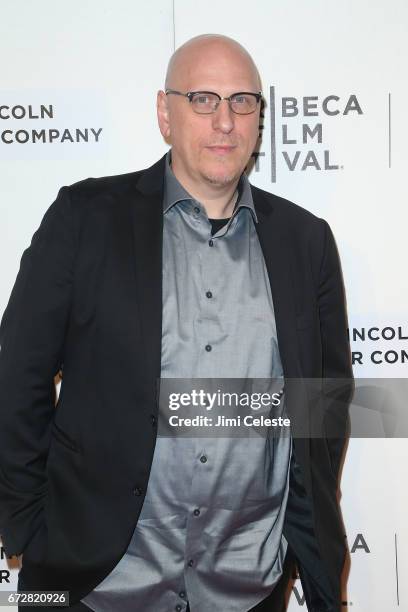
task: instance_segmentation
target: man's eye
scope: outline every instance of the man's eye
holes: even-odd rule
[[[207,104],[209,101],[209,97],[206,95],[200,95],[195,98],[195,101],[200,104]]]
[[[243,104],[247,103],[247,99],[246,96],[235,96],[233,99],[234,102],[239,104]]]

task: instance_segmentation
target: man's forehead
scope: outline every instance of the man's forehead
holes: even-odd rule
[[[255,80],[255,85],[259,80],[257,69],[250,55],[239,43],[225,37],[209,36],[207,37],[197,37],[187,42],[174,53],[169,62],[166,80],[166,87],[173,87],[177,85],[191,85],[202,82],[201,86],[206,83],[223,83],[226,78],[237,80],[243,83]]]
[[[251,84],[256,79],[256,75],[252,69],[245,62],[237,60],[236,62],[224,61],[222,57],[217,59],[205,58],[201,61],[191,62],[183,68],[180,66],[180,72],[175,77],[184,84],[194,88],[198,87],[201,88],[215,85],[219,87],[225,85],[227,87],[234,84]]]

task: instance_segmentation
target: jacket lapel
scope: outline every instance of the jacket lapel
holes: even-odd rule
[[[285,228],[276,210],[257,189],[252,188],[252,191],[256,213],[259,221],[256,225],[257,232],[267,268],[273,299],[279,347],[284,373],[286,377],[296,378],[301,376],[301,369],[298,352],[298,341],[296,331],[296,317],[292,275],[291,256],[288,244],[288,238],[285,234]]]
[[[302,370],[299,354],[299,348],[297,332],[293,265],[293,249],[290,248],[291,238],[285,223],[277,209],[265,197],[259,190],[251,186],[255,208],[259,222],[255,225],[267,268],[273,300],[278,341],[285,380],[286,393],[288,412],[292,422],[292,433],[296,432],[294,443],[297,458],[302,467],[305,485],[311,489],[311,485],[309,465],[309,426],[307,394],[300,383],[302,378]],[[291,379],[297,379],[294,385]]]
[[[141,173],[136,185],[137,192],[132,207],[132,217],[134,244],[137,292],[141,322],[141,327],[144,343],[144,350],[148,392],[153,388],[157,391],[156,382],[160,376],[161,360],[162,312],[162,254],[163,212],[162,203],[163,199],[165,155],[151,167]]]

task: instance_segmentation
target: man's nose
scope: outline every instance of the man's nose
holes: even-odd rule
[[[222,131],[223,133],[227,133],[231,132],[234,127],[234,120],[235,122],[234,114],[230,107],[228,100],[221,100],[218,105],[212,116],[213,122],[213,128]]]

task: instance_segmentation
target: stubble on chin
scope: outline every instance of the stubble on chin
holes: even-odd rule
[[[225,168],[218,171],[220,172],[203,169],[201,174],[203,179],[207,182],[213,185],[225,186],[233,183],[238,181],[242,173],[240,170],[232,171],[228,172]]]
[[[225,186],[226,185],[231,184],[239,180],[240,174],[230,174],[226,175],[212,174],[202,174],[205,181],[213,185]]]

